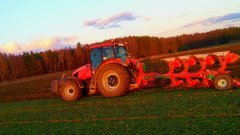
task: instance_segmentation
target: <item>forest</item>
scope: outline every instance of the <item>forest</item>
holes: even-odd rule
[[[78,42],[75,48],[66,48],[58,50],[47,50],[43,52],[24,52],[18,55],[11,54],[7,54],[3,52],[0,52],[0,82],[3,82],[36,75],[52,73],[69,70],[75,69],[85,64],[90,63],[89,57],[90,53],[90,49],[89,49],[92,44],[82,44]],[[201,48],[208,47],[225,44],[234,41],[240,41],[240,27],[228,27],[230,28],[220,29],[204,33],[186,34],[174,37],[163,38],[159,37],[143,36],[131,36],[113,39],[106,40],[102,42],[108,42],[112,41],[122,43],[126,45],[129,53],[132,57],[137,58],[145,57],[155,55],[165,54]]]

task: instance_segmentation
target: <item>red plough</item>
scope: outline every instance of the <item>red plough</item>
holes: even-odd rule
[[[186,83],[188,88],[193,88],[197,86],[206,87],[211,87],[213,84],[218,90],[222,89],[228,85],[230,85],[232,85],[228,87],[231,88],[234,86],[239,87],[240,83],[235,79],[231,79],[233,78],[229,75],[232,71],[227,71],[227,65],[239,62],[239,55],[227,51],[223,52],[218,52],[206,54],[198,54],[194,55],[182,56],[174,58],[170,58],[162,59],[168,62],[169,70],[168,72],[164,74],[152,73],[144,74],[146,82],[142,85],[143,87],[147,85],[146,81],[147,82],[155,81],[156,78],[169,78],[170,80],[170,84],[166,87],[170,87],[173,88],[178,87],[183,84]],[[197,71],[190,71],[190,68],[195,66],[199,67]],[[207,67],[212,67],[218,65],[218,67],[214,69],[209,68]],[[177,72],[176,69],[180,69],[178,68],[182,68],[182,70]],[[231,80],[230,84],[229,84],[228,80],[230,79]],[[216,79],[217,77],[218,81]],[[214,82],[215,79],[215,84]]]

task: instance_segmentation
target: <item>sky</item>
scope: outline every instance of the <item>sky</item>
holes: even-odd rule
[[[216,29],[225,28],[232,26],[240,26],[240,0],[0,0],[0,52],[11,53],[21,53],[24,51],[42,51],[50,49],[58,49],[70,46],[74,47],[78,41],[82,44],[104,41],[102,40],[132,35],[133,36],[141,36],[145,35],[161,37],[166,37],[199,32],[205,32]]]

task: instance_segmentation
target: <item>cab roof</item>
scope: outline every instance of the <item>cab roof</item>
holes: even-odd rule
[[[95,44],[90,46],[90,49],[98,48],[110,46],[123,46],[123,44],[115,43],[102,43],[100,44]]]

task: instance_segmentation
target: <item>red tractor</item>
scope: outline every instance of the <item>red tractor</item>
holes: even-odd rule
[[[96,94],[100,92],[103,96],[108,97],[113,97],[125,95],[128,90],[129,90],[130,86],[135,87],[141,84],[141,80],[142,76],[140,71],[141,63],[138,63],[136,59],[130,59],[127,55],[126,48],[122,44],[110,43],[100,44],[94,45],[90,47],[91,51],[91,63],[80,67],[73,72],[71,77],[65,77],[63,76],[61,80],[53,80],[51,86],[51,90],[55,93],[59,95],[66,101],[71,101],[80,99],[84,93],[91,95]]]
[[[106,97],[113,97],[125,95],[129,89],[134,89],[142,87],[146,87],[151,83],[157,80],[170,80],[163,84],[168,87],[175,88],[185,83],[189,88],[198,86],[204,87],[210,87],[214,86],[217,90],[227,90],[232,89],[233,86],[240,86],[240,84],[237,80],[232,78],[226,68],[228,64],[239,62],[239,56],[236,54],[228,52],[230,51],[212,53],[210,54],[200,54],[176,57],[177,58],[172,58],[160,59],[167,63],[168,70],[164,73],[155,72],[147,73],[145,71],[145,64],[136,59],[132,59],[128,57],[126,49],[123,44],[113,43],[106,43],[102,44],[98,44],[90,46],[91,52],[91,63],[80,67],[73,72],[71,77],[67,77],[63,76],[61,80],[54,80],[51,84],[51,90],[62,97],[66,101],[72,101],[80,99],[84,94],[91,95],[100,93]],[[198,70],[193,72],[188,69],[194,66],[200,67]],[[217,63],[219,65],[217,69],[209,69],[208,66],[212,66]],[[175,69],[182,68],[182,70],[177,70]]]

